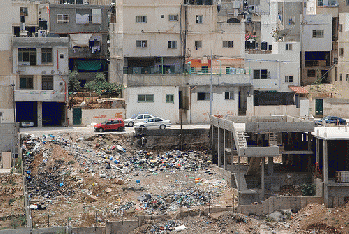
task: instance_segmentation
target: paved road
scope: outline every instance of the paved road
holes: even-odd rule
[[[20,128],[20,133],[27,133],[36,135],[37,134],[44,134],[42,133],[49,134],[53,133],[51,134],[62,132],[77,132],[89,134],[91,133],[98,134],[119,134],[134,133],[134,128],[132,127],[125,127],[125,131],[121,132],[115,132],[117,131],[111,132],[95,133],[94,130],[93,126],[88,126],[86,127],[36,127]],[[202,128],[209,129],[210,125],[183,125],[183,129],[193,129]],[[180,129],[180,125],[173,125],[169,128],[174,129]]]

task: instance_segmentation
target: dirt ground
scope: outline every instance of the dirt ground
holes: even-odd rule
[[[10,173],[12,174],[0,174],[0,229],[9,228],[14,228],[23,227],[25,224],[24,200],[23,191],[23,182],[22,175],[18,174]]]
[[[178,219],[176,215],[180,210],[188,208],[195,209],[201,209],[213,206],[234,207],[237,203],[234,189],[229,188],[216,167],[212,166],[210,156],[205,150],[197,151],[157,150],[151,151],[141,150],[134,139],[123,135],[89,135],[77,133],[63,133],[56,136],[48,135],[27,136],[24,140],[26,158],[25,169],[27,177],[28,192],[31,196],[30,204],[37,206],[32,211],[33,227],[64,226],[68,224],[75,227],[105,226],[106,221],[116,221],[134,219],[141,214],[154,215],[165,214],[171,217],[164,220],[150,220],[144,225],[136,229],[133,233],[168,233],[176,230],[182,233],[349,233],[349,207],[344,207],[329,209],[322,205],[312,204],[296,213],[281,211],[282,217],[280,221],[276,221],[268,216],[248,216],[237,214],[232,211],[205,215],[199,212],[199,215]],[[9,204],[10,197],[1,196],[1,210],[5,210],[4,205]],[[16,189],[14,193],[16,197],[21,197],[22,191]],[[10,184],[3,179],[0,191],[4,191],[4,184]],[[285,193],[300,193],[286,188]],[[22,183],[16,180],[16,185]],[[16,200],[12,205],[22,200]]]

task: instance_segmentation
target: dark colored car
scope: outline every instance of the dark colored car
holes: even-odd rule
[[[327,116],[318,121],[315,121],[315,124],[318,125],[322,125],[324,123],[329,124],[333,123],[337,125],[346,125],[346,120],[339,117],[333,116]]]
[[[120,118],[116,119],[110,119],[104,122],[97,124],[94,126],[94,130],[99,132],[108,131],[123,131],[124,129],[124,121]]]

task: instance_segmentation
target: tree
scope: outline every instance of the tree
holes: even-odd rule
[[[69,92],[76,92],[80,91],[81,88],[80,83],[80,82],[77,77],[78,75],[78,71],[75,70],[75,71],[70,72],[69,75],[69,79],[68,88]]]
[[[123,86],[113,83],[111,83],[107,82],[103,73],[97,73],[97,74],[94,80],[87,83],[86,83],[84,87],[89,90],[97,93],[100,95],[106,95],[116,97],[121,93],[122,87]]]

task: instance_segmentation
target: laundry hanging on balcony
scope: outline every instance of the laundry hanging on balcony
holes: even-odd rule
[[[93,34],[70,34],[71,44],[72,42],[72,47],[89,47],[89,42],[92,35]]]

